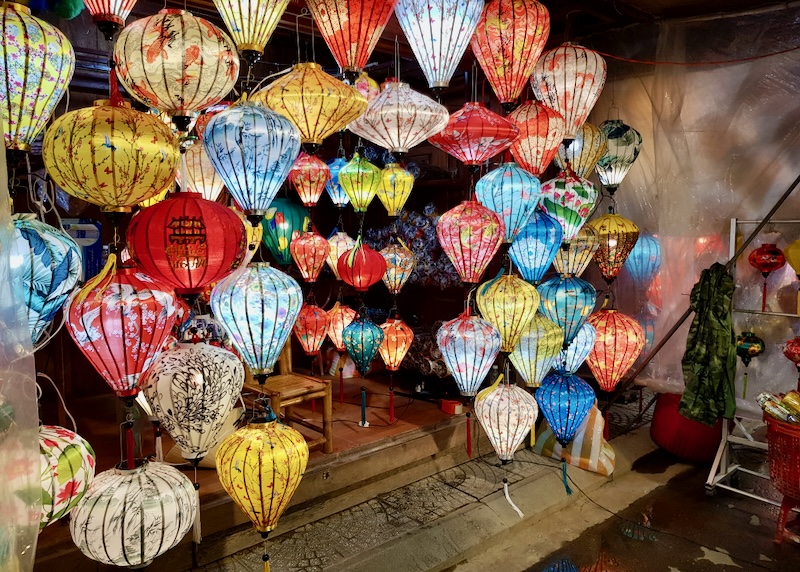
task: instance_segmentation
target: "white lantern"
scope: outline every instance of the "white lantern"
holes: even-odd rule
[[[506,464],[512,461],[514,453],[530,431],[538,416],[538,406],[534,397],[519,387],[501,382],[501,375],[495,384],[480,392],[475,399],[474,409],[479,422],[486,433],[502,464]]]
[[[206,151],[202,142],[198,142],[187,149],[184,154],[186,165],[186,173],[187,177],[186,186],[188,190],[200,193],[206,199],[212,201],[216,201],[224,187],[224,181],[217,172]]]
[[[488,373],[501,348],[501,335],[495,326],[479,317],[471,315],[466,311],[458,317],[443,324],[437,333],[436,341],[450,372],[453,376],[462,396],[474,396]]]

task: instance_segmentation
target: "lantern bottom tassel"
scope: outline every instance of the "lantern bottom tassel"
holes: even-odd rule
[[[267,554],[263,554],[265,555],[262,555],[263,568],[263,572],[271,572],[271,568],[269,560],[269,555]]]
[[[512,500],[510,496],[508,486],[508,482],[507,478],[503,478],[503,482],[504,494],[507,501],[512,508],[518,515],[522,519],[524,518],[524,514],[516,505]]]
[[[748,378],[748,373],[746,368],[744,373],[743,380],[743,384],[742,399],[746,399],[747,390]]]
[[[562,478],[564,487],[567,494],[572,496],[573,492],[569,486],[568,482],[567,469],[567,463],[566,459],[562,458]]]

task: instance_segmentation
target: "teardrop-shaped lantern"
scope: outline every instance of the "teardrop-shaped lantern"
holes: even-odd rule
[[[642,143],[642,136],[637,130],[618,119],[613,120],[607,120],[600,124],[599,128],[607,137],[607,150],[597,164],[596,169],[601,183],[608,189],[609,193],[613,194],[626,176],[639,154]]]
[[[382,174],[380,169],[356,152],[351,160],[338,171],[338,183],[346,194],[353,206],[355,212],[360,213],[366,212],[369,205],[376,195],[382,184]]]
[[[399,215],[410,195],[414,184],[414,178],[412,174],[397,163],[388,163],[381,172],[381,184],[377,191],[377,196],[387,211],[389,217],[395,217]]]
[[[351,201],[339,183],[338,176],[342,168],[349,162],[344,157],[338,157],[328,163],[330,174],[330,178],[325,187],[329,197],[334,205],[339,208],[343,208]]]
[[[201,141],[187,148],[183,154],[186,165],[186,189],[196,192],[201,194],[204,199],[211,201],[216,201],[223,189],[225,184],[222,178],[217,172],[206,151],[205,147]]]
[[[288,266],[292,261],[292,257],[290,247],[293,240],[307,229],[310,222],[310,216],[307,210],[289,199],[280,197],[273,200],[261,223],[263,230],[263,242],[279,265]]]
[[[635,223],[617,214],[610,213],[593,220],[589,224],[598,232],[598,248],[593,256],[605,280],[609,284],[615,279],[636,243],[639,236],[639,229]]]
[[[294,125],[284,117],[257,103],[242,101],[229,107],[212,118],[206,128],[203,141],[208,156],[235,201],[249,215],[259,218],[265,215],[282,184],[286,179],[300,151],[300,136]]]
[[[598,194],[593,184],[586,179],[580,178],[568,173],[562,172],[556,178],[543,183],[542,190],[541,206],[548,214],[556,219],[561,223],[564,232],[563,239],[565,243],[573,240],[591,213],[595,205]]]
[[[502,216],[505,228],[505,241],[511,243],[519,231],[528,221],[540,201],[541,185],[539,180],[513,162],[507,162],[485,175],[476,183],[475,194],[478,200],[485,206]]]
[[[502,341],[501,352],[512,352],[519,342],[521,335],[528,327],[540,304],[540,297],[535,287],[514,275],[505,274],[497,278],[480,285],[477,290],[476,299],[477,304],[483,318],[493,324],[500,332]]]
[[[178,470],[164,463],[154,462],[144,462],[133,469],[114,468],[96,475],[83,499],[71,512],[70,531],[73,541],[85,556],[100,563],[123,567],[144,567],[179,543],[193,525],[196,513],[199,509],[196,491],[191,481]]]
[[[354,133],[393,153],[405,153],[426,139],[442,131],[448,122],[449,114],[446,108],[432,99],[410,88],[408,84],[390,78],[384,85],[381,94],[371,101],[366,111],[347,127]]]
[[[661,261],[661,251],[660,242],[658,238],[652,235],[646,234],[640,234],[624,265],[638,289],[644,290],[648,287],[660,269]]]
[[[307,355],[315,355],[320,351],[329,327],[331,320],[330,315],[323,309],[317,305],[306,303],[300,311],[293,329],[294,333]]]
[[[535,398],[523,389],[507,383],[497,383],[483,390],[476,396],[474,404],[475,414],[502,464],[507,464],[513,460],[514,453],[534,426],[537,418],[539,409]]]
[[[290,242],[290,251],[293,259],[305,281],[311,283],[315,283],[325,264],[329,254],[330,246],[327,240],[314,230],[301,234]]]
[[[573,439],[577,431],[586,419],[596,398],[594,392],[589,384],[579,377],[573,374],[564,374],[552,373],[544,379],[541,386],[537,391],[535,397],[541,412],[562,447],[566,447]]]
[[[538,387],[555,363],[563,344],[564,338],[562,329],[557,324],[538,313],[522,333],[519,342],[509,356],[511,361],[515,368],[520,374],[528,387]]]
[[[459,160],[466,165],[479,165],[507,149],[519,137],[519,130],[515,124],[488,109],[481,102],[467,102],[461,109],[451,114],[445,128],[439,133],[429,138],[428,142]]]
[[[408,352],[414,339],[414,334],[410,327],[398,317],[387,319],[386,323],[379,325],[384,334],[383,340],[379,348],[379,352],[384,363],[388,371],[397,371],[404,358]]]
[[[302,291],[294,279],[265,262],[256,262],[224,279],[212,290],[211,305],[213,313],[231,339],[232,343],[257,380],[262,383],[273,368],[291,332],[302,305]]]
[[[447,87],[468,45],[480,17],[484,2],[480,0],[400,0],[395,8],[396,16],[412,50],[428,82],[429,87],[435,89]]]
[[[390,244],[379,252],[386,262],[386,271],[382,278],[384,283],[391,294],[398,295],[402,288],[411,276],[416,266],[416,258],[413,252],[404,245],[400,244]]]
[[[337,280],[342,280],[338,268],[338,261],[344,253],[351,250],[355,247],[356,241],[344,232],[336,232],[328,239],[329,247],[329,253],[326,262],[334,274]]]
[[[587,178],[594,170],[598,162],[607,151],[607,139],[605,134],[597,127],[586,121],[577,131],[574,139],[567,144],[561,144],[554,159],[556,164],[561,171],[567,170],[567,164],[578,177]]]
[[[602,390],[608,392],[612,391],[630,369],[640,354],[644,346],[645,340],[642,328],[636,320],[616,310],[603,309],[589,316],[588,321],[596,330],[596,340],[587,360],[587,364],[598,382]]]
[[[259,59],[288,6],[290,0],[214,0],[214,4],[233,39],[239,52],[251,66]]]
[[[42,151],[42,158],[48,173],[57,185],[70,195],[100,206],[109,211],[130,211],[132,207],[172,186],[179,158],[177,141],[169,127],[152,115],[132,110],[129,105],[112,105],[108,100],[97,100],[93,106],[68,112],[55,119],[45,135]]]
[[[114,274],[97,286],[91,281],[70,298],[64,308],[67,330],[82,352],[113,390],[118,397],[132,399],[138,393],[146,371],[161,351],[175,323],[176,315],[176,300],[171,288],[132,268],[117,268]]]
[[[204,343],[178,345],[161,353],[147,373],[144,392],[154,414],[181,450],[183,458],[194,461],[201,459],[216,445],[225,421],[239,398],[244,382],[244,369],[240,360],[230,351]]]
[[[540,209],[535,209],[525,225],[515,237],[509,249],[509,255],[525,280],[535,285],[541,281],[561,247],[563,232],[559,222]]]
[[[330,179],[331,175],[329,167],[322,160],[315,156],[301,153],[290,171],[289,178],[292,185],[298,194],[305,207],[313,207],[317,204],[326,185]]]
[[[363,377],[367,374],[373,361],[377,355],[384,338],[384,331],[366,316],[359,316],[343,329],[342,337],[345,348],[355,364],[357,370]]]
[[[170,115],[180,131],[188,131],[190,115],[220,102],[233,89],[239,74],[239,60],[234,43],[228,35],[212,23],[185,10],[165,8],[154,15],[134,21],[121,31],[114,45],[113,60],[118,77],[128,93],[146,105]]]
[[[577,235],[569,243],[565,243],[568,247],[559,249],[554,259],[553,264],[559,274],[580,277],[585,270],[599,246],[599,238],[596,230],[591,225],[584,225],[579,231]]]
[[[501,349],[501,334],[491,323],[477,316],[471,316],[467,310],[455,319],[444,323],[437,332],[436,341],[449,371],[454,379],[462,396],[475,396]]]
[[[606,81],[606,61],[596,52],[573,43],[566,43],[558,47],[544,52],[534,68],[531,79],[531,84],[535,97],[564,117],[566,125],[564,139],[575,139],[578,130],[585,122],[601,93]]]
[[[541,297],[541,303],[540,310],[543,315],[560,326],[564,332],[564,341],[567,345],[573,340],[595,306],[597,292],[591,284],[579,278],[563,275],[548,279],[539,285],[538,290]]]
[[[75,65],[75,56],[72,45],[64,34],[56,27],[31,15],[29,8],[17,3],[7,2],[1,6],[3,39],[0,61],[0,75],[6,79],[0,86],[0,110],[6,150],[25,152],[30,151],[31,145],[44,128],[72,78]]]
[[[124,26],[127,19],[136,3],[136,0],[85,0],[84,3],[98,29],[103,35],[107,42],[112,42],[116,32]]]
[[[343,331],[357,316],[357,312],[348,306],[337,301],[332,309],[328,313],[330,318],[330,322],[328,327],[327,334],[337,351],[341,353],[346,350],[343,339]]]
[[[498,214],[474,200],[464,201],[441,215],[436,228],[437,237],[445,253],[455,267],[462,282],[470,284],[477,284],[502,243],[505,235],[505,227],[502,219]]]
[[[369,287],[381,280],[387,268],[386,262],[381,254],[365,244],[357,242],[354,248],[342,254],[337,262],[338,274],[344,282],[354,287],[357,292],[366,292]]]
[[[537,101],[529,101],[524,103],[507,115],[507,119],[514,122],[520,133],[519,137],[514,141],[510,148],[511,153],[515,160],[526,170],[536,176],[541,176],[550,165],[558,150],[564,136],[565,124],[564,118],[557,112]]]
[[[550,14],[546,7],[536,0],[490,0],[485,6],[470,45],[480,66],[498,98],[502,104],[513,104],[521,93],[537,62],[548,39],[550,30]]]
[[[574,339],[570,343],[567,348],[561,351],[554,365],[555,372],[565,374],[575,374],[587,358],[592,350],[596,339],[596,331],[593,325],[587,321],[582,325]]]

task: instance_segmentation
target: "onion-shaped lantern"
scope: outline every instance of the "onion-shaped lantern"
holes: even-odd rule
[[[244,369],[240,360],[231,351],[204,343],[177,344],[178,345],[161,353],[147,373],[144,392],[154,414],[178,446],[184,458],[193,461],[201,460],[217,443],[224,423],[237,401],[244,383]]]
[[[553,261],[554,266],[559,274],[580,277],[585,270],[599,246],[599,238],[596,230],[591,225],[583,225],[573,240],[566,244],[568,248],[560,248]]]
[[[377,355],[384,338],[384,331],[366,316],[359,316],[344,328],[342,335],[344,346],[351,357],[359,373],[364,377],[368,372],[372,362]]]
[[[247,239],[244,224],[234,211],[220,204],[203,198],[198,192],[178,192],[157,204],[142,210],[134,216],[128,228],[128,250],[137,265],[149,275],[173,287],[178,294],[198,294],[209,284],[219,281],[241,263],[247,250]]]
[[[410,88],[408,84],[390,78],[384,85],[381,94],[371,101],[366,111],[347,127],[354,133],[393,153],[406,153],[413,147],[443,130],[449,120],[449,114],[446,108],[432,99]]]
[[[785,254],[774,244],[767,243],[754,250],[749,254],[748,259],[750,265],[760,272],[764,279],[762,293],[762,312],[766,310],[767,284],[767,280],[771,272],[781,269],[786,263]]]
[[[586,381],[573,374],[550,373],[543,381],[535,396],[541,412],[562,447],[566,447],[573,439],[577,431],[586,419],[595,400],[595,393]]]
[[[588,322],[596,329],[596,336],[594,345],[587,359],[587,363],[602,390],[608,392],[612,391],[630,369],[640,354],[644,346],[645,340],[642,328],[636,320],[613,309],[604,309],[589,315]]]
[[[356,152],[351,160],[339,170],[337,182],[346,194],[353,206],[356,213],[365,213],[369,205],[376,195],[382,184],[382,174],[380,169]]]
[[[6,79],[0,87],[0,110],[6,150],[27,153],[37,136],[41,133],[71,80],[75,65],[75,56],[72,45],[64,34],[56,27],[31,15],[29,8],[17,3],[8,2],[2,5],[3,40],[0,61],[0,75]]]
[[[168,127],[155,116],[130,109],[129,104],[115,105],[106,100],[97,100],[93,106],[68,112],[56,118],[45,135],[42,151],[45,167],[55,183],[70,195],[100,206],[109,211],[130,211],[132,207],[172,186],[179,160],[179,151],[176,138]]]
[[[143,567],[179,543],[193,525],[199,506],[194,486],[190,480],[174,467],[158,462],[143,462],[134,469],[113,468],[96,475],[85,496],[71,513],[70,528],[72,539],[84,555],[93,560],[109,565],[129,567]]]
[[[331,319],[329,314],[322,308],[314,304],[306,303],[300,311],[293,329],[294,333],[307,355],[316,355],[320,350],[324,341]]]
[[[176,126],[182,132],[188,131],[191,114],[205,109],[219,102],[230,93],[239,75],[239,59],[233,42],[227,34],[207,20],[195,16],[186,10],[164,8],[157,14],[134,21],[121,31],[114,45],[113,60],[119,78],[128,93],[144,104],[172,116]]]
[[[502,382],[502,374],[493,385],[483,390],[476,396],[474,404],[475,414],[490,441],[502,464],[506,464],[512,461],[515,452],[535,424],[539,409],[535,398],[523,389],[511,384]]]
[[[553,365],[562,347],[564,339],[563,332],[559,325],[537,313],[522,333],[519,342],[509,356],[511,361],[515,368],[520,374],[528,387],[539,387]]]
[[[605,280],[609,284],[615,279],[636,243],[639,236],[639,229],[635,223],[617,214],[610,213],[593,220],[589,224],[598,232],[598,247],[593,256]]]
[[[574,139],[579,129],[585,122],[601,93],[606,81],[606,61],[596,52],[575,44],[568,43],[544,52],[536,64],[531,79],[531,85],[535,96],[547,106],[561,114],[566,121],[565,139]]]
[[[329,247],[329,253],[326,262],[334,274],[337,280],[341,280],[338,268],[338,262],[342,255],[355,247],[356,241],[344,232],[336,232],[328,239]]]
[[[243,101],[233,105],[214,116],[207,125],[203,140],[209,158],[220,175],[232,197],[247,214],[259,219],[265,215],[282,184],[286,179],[300,151],[300,139],[298,131],[289,120],[257,103]]]
[[[661,253],[660,242],[658,238],[652,235],[644,234],[640,234],[624,265],[637,288],[644,290],[649,286],[659,271],[661,263]]]
[[[541,298],[540,310],[543,315],[560,326],[564,332],[564,341],[567,345],[573,340],[595,306],[597,292],[591,284],[579,278],[561,275],[544,281],[538,288]]]
[[[470,315],[468,311],[458,317],[443,324],[437,332],[436,340],[444,361],[455,380],[462,396],[474,396],[487,375],[501,348],[501,336],[499,331],[489,322],[479,317]]]
[[[525,280],[535,285],[541,281],[561,247],[563,232],[559,222],[540,209],[536,209],[514,239],[509,249],[509,255]]]
[[[541,205],[546,212],[560,222],[564,231],[563,240],[568,243],[573,240],[594,208],[598,193],[593,184],[587,180],[568,173],[562,172],[559,176],[542,184],[542,192]]]
[[[394,217],[398,216],[409,197],[414,184],[414,178],[412,174],[397,163],[388,163],[381,172],[381,183],[377,191],[378,198],[386,209],[389,216]]]
[[[506,274],[479,286],[476,296],[476,302],[483,318],[493,324],[501,334],[502,343],[500,351],[508,353],[512,352],[519,342],[520,338],[532,320],[540,304],[540,297],[535,287],[514,275]]]
[[[607,139],[605,133],[595,126],[586,121],[577,131],[574,139],[568,143],[560,146],[554,160],[560,170],[565,171],[569,167],[573,173],[582,178],[588,178],[599,161],[607,151]]]
[[[607,120],[600,124],[599,128],[607,137],[607,150],[596,165],[598,176],[601,182],[612,195],[621,183],[638,157],[642,142],[642,136],[637,130],[618,119],[613,120]]]
[[[546,7],[536,0],[491,0],[485,6],[474,35],[471,40],[471,46],[476,58],[499,100],[507,108],[516,101],[530,76],[548,39],[550,30],[550,14]]]
[[[214,0],[214,3],[231,35],[239,52],[248,62],[252,66],[262,55],[266,46],[279,23],[289,3],[289,0]]]
[[[465,201],[441,215],[436,228],[437,237],[445,253],[456,268],[463,283],[477,284],[503,241],[505,230],[504,224],[500,216],[477,201]]]
[[[310,222],[310,217],[307,210],[287,198],[276,198],[272,202],[261,223],[263,230],[263,242],[280,266],[286,266],[291,264],[292,258],[290,247],[293,240],[307,229]]]
[[[341,353],[346,350],[343,339],[343,331],[357,316],[357,312],[348,306],[337,301],[332,309],[328,313],[330,318],[330,322],[328,327],[327,334],[337,351]]]
[[[298,194],[305,207],[315,207],[331,176],[329,166],[316,156],[301,153],[290,170],[289,179],[292,185]]]
[[[402,244],[391,244],[380,251],[386,262],[386,271],[382,278],[384,283],[391,294],[398,295],[402,288],[409,279],[416,266],[416,257],[412,251]]]
[[[497,213],[503,218],[505,230],[505,241],[511,243],[519,231],[527,222],[539,202],[541,190],[541,183],[537,178],[521,168],[515,163],[509,162],[503,164],[483,177],[476,183],[475,194],[477,198],[483,205]]]
[[[782,349],[784,356],[791,361],[796,367],[799,377],[800,375],[800,335],[787,341],[783,344]]]
[[[41,511],[40,530],[68,514],[83,497],[95,476],[96,456],[89,442],[74,432],[59,426],[41,425],[39,429],[39,446],[41,465]]]
[[[263,383],[273,368],[291,332],[302,305],[302,291],[295,280],[267,263],[257,262],[250,265],[240,272],[236,272],[222,281],[212,290],[211,305],[213,313],[231,339],[232,343],[259,383]]]
[[[290,246],[291,255],[303,278],[306,282],[315,283],[325,264],[329,254],[330,246],[327,240],[317,232],[313,230],[301,234],[291,241]]]
[[[413,332],[409,326],[399,318],[390,318],[383,324],[379,326],[384,333],[384,337],[379,349],[380,355],[388,371],[397,371],[413,342],[414,336]]]
[[[183,155],[186,165],[186,173],[187,179],[185,188],[201,194],[204,199],[211,201],[216,201],[224,187],[224,182],[215,169],[213,164],[209,158],[204,146],[201,142],[193,145],[186,150]]]
[[[325,187],[329,197],[334,205],[339,208],[343,208],[351,201],[339,183],[338,177],[339,173],[344,166],[348,164],[347,158],[339,157],[329,162],[328,165],[330,172],[330,178]]]
[[[439,133],[429,138],[429,142],[467,165],[475,166],[481,164],[507,149],[517,138],[520,132],[515,124],[486,108],[481,102],[467,102],[461,109],[451,114],[445,128]]]
[[[555,372],[566,374],[575,374],[587,358],[592,350],[594,346],[596,338],[596,331],[593,325],[588,321],[582,325],[574,339],[570,343],[567,348],[561,351],[554,365]]]
[[[357,292],[366,292],[369,287],[381,280],[388,266],[382,255],[367,245],[358,242],[354,248],[342,254],[337,262],[338,274],[344,282],[354,287]]]
[[[512,143],[510,150],[513,157],[524,169],[536,176],[541,176],[551,163],[556,154],[564,136],[565,122],[563,117],[557,112],[536,101],[529,101],[522,104],[508,115],[507,119],[514,122],[520,133],[519,137]]]
[[[64,309],[67,330],[85,356],[120,398],[130,399],[136,396],[144,379],[144,374],[161,351],[175,323],[176,317],[176,302],[172,289],[133,268],[117,268],[114,274],[103,279],[99,285],[91,281],[69,299]]]

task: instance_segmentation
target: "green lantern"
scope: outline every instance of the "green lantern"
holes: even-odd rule
[[[272,201],[266,215],[262,221],[263,233],[263,242],[279,265],[287,266],[293,263],[289,247],[294,237],[299,235],[307,230],[310,224],[309,214],[306,209],[286,198],[277,198]]]
[[[339,171],[338,178],[339,184],[349,198],[355,212],[360,213],[366,212],[369,204],[374,198],[381,187],[383,179],[381,170],[356,152],[351,160]]]

